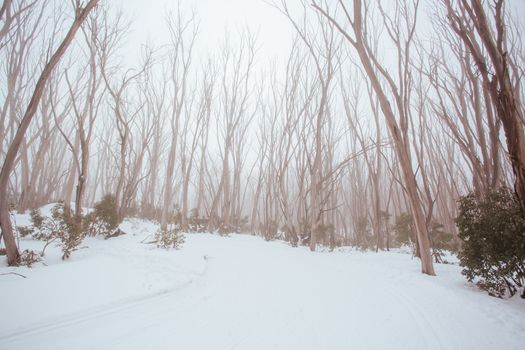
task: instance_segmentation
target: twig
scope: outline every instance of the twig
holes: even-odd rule
[[[28,277],[21,274],[14,272],[9,272],[7,273],[0,273],[0,275],[7,275],[11,274],[19,276],[23,278],[27,278]]]
[[[153,242],[147,242],[145,243],[146,240],[152,236],[152,234],[150,234],[144,238],[140,243],[150,244]]]

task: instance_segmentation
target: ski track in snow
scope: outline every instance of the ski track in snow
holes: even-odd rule
[[[135,297],[127,298],[111,304],[97,307],[87,310],[47,320],[36,324],[32,324],[16,331],[12,333],[4,333],[0,332],[0,343],[17,341],[26,337],[32,336],[52,331],[55,331],[74,326],[84,322],[98,319],[115,314],[121,313],[134,308],[147,307],[152,304],[157,303],[161,303],[172,294],[176,293],[192,284],[194,279],[190,279],[189,281],[171,288],[162,290],[152,293]],[[206,264],[202,272],[196,275],[203,277],[206,273],[208,269],[208,264]]]
[[[8,302],[17,313],[12,324],[5,313],[0,320],[0,349],[223,349],[492,349],[496,348],[519,349],[525,340],[525,306],[522,300],[498,300],[470,287],[461,279],[458,266],[436,265],[438,278],[419,274],[419,262],[408,255],[393,253],[311,253],[302,248],[292,248],[280,242],[265,242],[258,238],[246,236],[219,237],[201,234],[187,235],[187,245],[178,252],[159,250],[139,243],[145,236],[145,232],[104,242],[95,240],[88,242],[90,248],[78,252],[77,263],[57,263],[28,270],[28,279],[0,281],[0,309],[4,310]],[[44,279],[73,278],[74,284],[64,291],[53,285],[42,287],[43,297],[38,303],[16,295],[22,288],[35,287],[35,298],[40,296],[38,286]],[[79,304],[67,303],[61,310],[61,301],[45,297],[54,292],[75,293]],[[91,293],[90,286],[98,282],[106,284],[107,293],[102,296]],[[102,277],[98,280],[85,280],[75,274],[98,270]],[[103,267],[125,261],[105,276]],[[0,267],[0,271],[12,271],[12,268]],[[122,276],[121,281],[111,276]],[[82,300],[89,300],[87,307]]]

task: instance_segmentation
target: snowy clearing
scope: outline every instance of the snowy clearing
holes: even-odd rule
[[[108,240],[89,237],[69,261],[61,262],[59,248],[49,246],[44,265],[40,263],[31,269],[0,266],[0,309],[4,312],[0,322],[0,349],[351,349],[521,349],[525,340],[525,302],[517,297],[507,300],[492,298],[465,282],[458,266],[436,264],[437,278],[420,274],[420,263],[406,253],[367,253],[348,251],[312,253],[304,248],[293,248],[281,242],[267,242],[257,237],[237,235],[222,237],[206,234],[188,234],[182,251],[164,250],[140,242],[156,228],[151,224],[136,220],[128,220],[121,227],[129,234]],[[23,240],[20,248],[41,249],[42,242]],[[8,272],[16,272],[28,277],[23,278]]]

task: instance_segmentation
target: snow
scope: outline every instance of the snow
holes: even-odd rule
[[[282,242],[267,242],[254,236],[238,235],[224,237],[208,234],[187,234],[185,246],[180,250],[166,250],[144,243],[157,228],[153,223],[129,219],[120,226],[128,234],[107,240],[89,237],[69,261],[61,261],[58,247],[48,247],[45,260],[31,268],[0,267],[0,349],[261,349],[522,349],[525,338],[525,302],[518,298],[503,300],[491,297],[465,281],[457,265],[436,265],[436,278],[421,274],[418,260],[400,252],[361,252],[350,249],[312,253],[305,248],[293,248]],[[43,242],[21,240],[21,249],[41,249]],[[8,272],[16,272],[28,277],[23,278]]]

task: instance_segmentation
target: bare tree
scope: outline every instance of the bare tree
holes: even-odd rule
[[[462,0],[455,3],[449,0],[443,0],[451,28],[463,42],[471,55],[481,77],[483,85],[489,93],[497,115],[503,126],[506,138],[508,155],[510,160],[515,178],[515,191],[519,199],[523,211],[525,214],[525,136],[523,126],[523,113],[519,91],[513,83],[511,77],[514,68],[511,57],[508,52],[508,41],[505,11],[503,0],[495,0],[492,10],[487,10],[480,0]]]
[[[318,100],[310,114],[315,118],[312,121],[312,130],[315,136],[313,147],[314,152],[313,159],[309,159],[310,167],[310,233],[310,250],[314,251],[318,242],[323,211],[321,203],[322,201],[322,156],[323,148],[322,141],[324,124],[329,116],[331,86],[336,69],[336,61],[334,57],[337,53],[337,42],[334,36],[334,29],[331,23],[326,24],[318,16],[317,21],[320,28],[319,38],[315,38],[312,34],[308,32],[307,23],[307,19],[304,17],[301,24],[291,16],[286,1],[283,0],[277,8],[288,18],[311,56],[319,85]],[[304,10],[307,6],[303,3]]]
[[[75,193],[75,219],[77,234],[82,232],[82,207],[88,174],[90,155],[90,148],[95,122],[97,118],[104,93],[101,89],[102,77],[99,71],[99,63],[97,59],[97,53],[98,21],[99,17],[97,12],[94,12],[95,15],[90,17],[87,22],[87,28],[82,28],[83,36],[87,49],[87,65],[79,68],[79,73],[75,80],[75,85],[71,82],[67,70],[64,75],[70,98],[73,114],[78,143],[80,147],[76,148],[67,135],[62,129],[56,116],[55,107],[52,102],[52,107],[57,127],[69,146],[73,155],[73,160],[76,167],[77,177],[77,183]]]
[[[203,71],[204,75],[202,78],[202,85],[200,89],[200,99],[195,118],[189,110],[186,114],[186,118],[181,141],[182,164],[181,164],[183,180],[182,187],[181,210],[181,226],[183,230],[187,230],[188,226],[188,212],[189,208],[188,201],[190,183],[192,171],[194,167],[194,162],[200,141],[209,130],[209,123],[211,116],[211,106],[215,81],[215,77],[208,71]],[[199,197],[201,189],[197,188],[198,193],[195,194]],[[193,125],[189,125],[191,121]],[[190,132],[190,126],[192,129]]]
[[[194,43],[197,35],[197,23],[194,15],[185,21],[179,5],[176,14],[170,14],[168,17],[168,25],[170,34],[169,57],[169,70],[166,74],[170,77],[171,91],[171,95],[169,99],[170,117],[169,121],[171,130],[170,141],[165,182],[164,181],[163,202],[161,214],[161,229],[166,230],[173,203],[173,181],[174,175],[181,116],[184,111],[187,96],[188,84],[188,78],[190,71]]]
[[[51,57],[49,59],[43,69],[35,86],[31,99],[22,119],[19,127],[7,151],[0,175],[0,226],[6,247],[8,264],[12,265],[17,263],[19,256],[18,250],[14,236],[9,214],[9,210],[7,190],[9,178],[12,170],[15,159],[26,132],[34,116],[43,93],[47,81],[53,72],[58,63],[70,45],[76,33],[91,11],[97,4],[99,0],[90,0],[84,5],[78,0],[76,0],[74,9],[75,15],[74,20],[66,35]]]
[[[145,217],[150,218],[157,218],[156,208],[157,200],[156,202],[158,180],[162,174],[158,172],[163,148],[162,136],[166,121],[165,115],[168,79],[162,75],[160,76],[156,75],[153,66],[149,66],[144,76],[145,82],[142,88],[145,101],[145,112],[151,122],[152,132],[151,139],[153,140],[147,144],[147,166],[150,175],[146,178],[146,182],[142,196],[142,212]]]
[[[353,17],[344,1],[338,0],[338,6],[344,14],[344,19],[352,32],[353,37],[339,20],[335,18],[326,5],[322,6],[315,2],[313,4],[314,8],[336,27],[346,40],[354,49],[378,99],[381,110],[385,118],[403,174],[403,178],[415,224],[422,265],[422,272],[431,275],[435,274],[431,257],[429,236],[425,224],[425,220],[421,201],[418,191],[410,154],[410,143],[408,133],[408,119],[411,60],[410,49],[414,37],[419,1],[414,2],[413,7],[399,1],[395,1],[395,19],[388,16],[379,4],[379,7],[387,34],[396,48],[398,68],[398,83],[379,61],[377,56],[369,44],[369,28],[366,23],[369,8],[366,3],[363,11],[363,2],[359,0],[353,0]],[[393,97],[395,104],[391,105],[388,98],[389,94]],[[380,82],[382,78],[386,82],[386,86]]]
[[[428,100],[432,108],[432,114],[438,117],[440,123],[447,128],[443,131],[451,137],[469,162],[470,170],[472,174],[472,184],[476,192],[481,194],[499,185],[502,180],[503,165],[500,155],[501,150],[499,137],[501,126],[500,120],[494,117],[495,111],[489,92],[473,69],[472,55],[457,36],[449,30],[443,14],[436,14],[434,28],[436,28],[437,36],[432,49],[427,55],[429,61],[426,65],[422,64],[423,76],[427,78],[435,94],[431,94],[434,98]]]
[[[221,144],[220,155],[222,162],[222,172],[219,184],[215,193],[210,210],[209,225],[210,231],[219,228],[228,233],[231,229],[232,209],[232,190],[231,159],[235,154],[235,139],[246,127],[250,118],[248,110],[249,106],[249,100],[252,89],[250,85],[255,52],[255,39],[250,32],[244,31],[241,35],[237,50],[230,46],[227,37],[226,42],[222,49],[220,62],[222,71],[220,77],[221,84],[220,95],[220,110],[216,120],[218,132],[217,136]],[[219,219],[219,204],[221,210]]]

